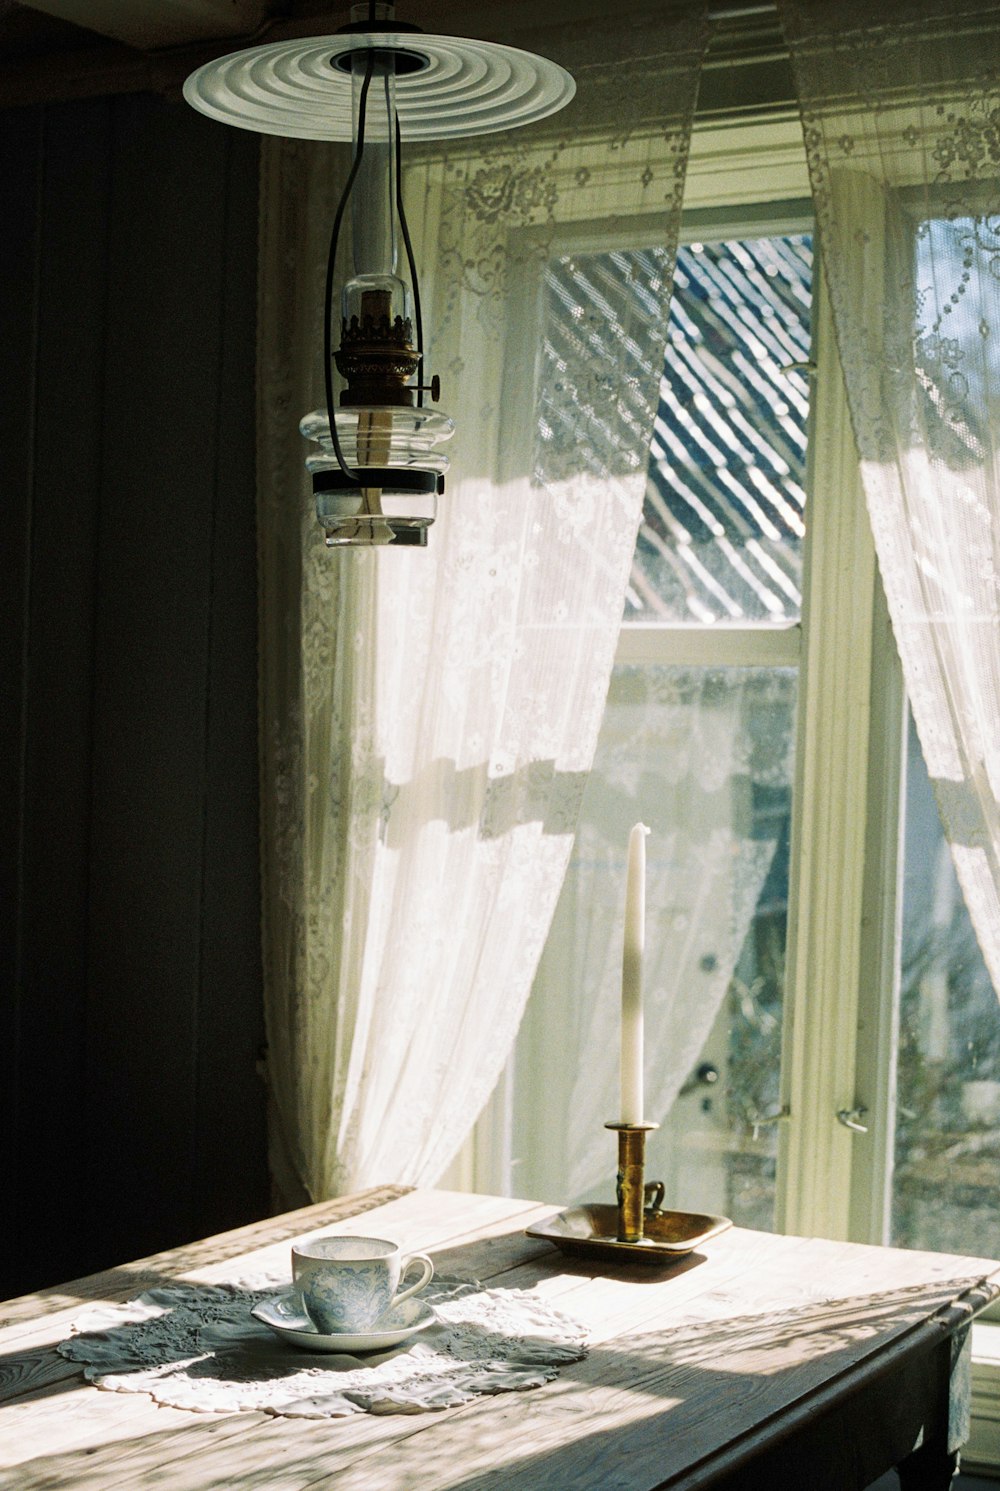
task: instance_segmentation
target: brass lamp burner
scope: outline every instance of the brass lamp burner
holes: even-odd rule
[[[390,317],[390,292],[379,290],[364,291],[361,300],[361,315],[342,320],[341,345],[335,354],[336,366],[348,384],[339,397],[341,406],[407,407],[413,405],[413,391],[407,384],[417,370],[421,357],[412,344],[413,331],[410,319],[398,315]]]

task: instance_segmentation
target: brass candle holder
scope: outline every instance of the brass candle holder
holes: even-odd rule
[[[548,1241],[566,1254],[613,1264],[665,1265],[686,1256],[733,1225],[727,1217],[676,1211],[663,1208],[665,1188],[662,1181],[644,1181],[646,1135],[660,1127],[655,1123],[629,1124],[615,1121],[604,1126],[618,1133],[617,1205],[588,1202],[560,1212],[525,1230],[528,1236]]]
[[[645,1184],[644,1178],[646,1134],[659,1128],[657,1123],[628,1124],[620,1122],[609,1122],[604,1126],[618,1133],[618,1166],[616,1188],[618,1215],[617,1241],[634,1245],[640,1243],[644,1236]]]

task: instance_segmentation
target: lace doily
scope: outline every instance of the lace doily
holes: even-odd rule
[[[63,1357],[85,1364],[84,1377],[105,1390],[149,1393],[159,1404],[202,1412],[262,1411],[276,1415],[317,1418],[370,1413],[414,1413],[457,1406],[477,1395],[527,1389],[549,1382],[560,1367],[586,1355],[583,1326],[548,1305],[532,1291],[483,1288],[481,1284],[438,1279],[420,1296],[434,1307],[437,1322],[410,1342],[387,1352],[362,1356],[310,1354],[284,1342],[250,1316],[252,1306],[280,1292],[273,1277],[212,1286],[176,1284],[153,1289],[124,1304],[97,1306],[74,1321],[72,1336],[57,1346]]]

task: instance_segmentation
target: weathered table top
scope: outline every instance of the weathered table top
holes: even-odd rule
[[[452,1491],[502,1487],[504,1491],[597,1491],[781,1486],[838,1491],[864,1486],[923,1439],[929,1447],[945,1446],[956,1344],[974,1312],[1000,1293],[1000,1263],[731,1230],[706,1244],[703,1255],[655,1268],[571,1261],[523,1232],[557,1208],[508,1199],[386,1188],[309,1208],[0,1306],[0,1487],[26,1491],[106,1491],[150,1485],[170,1491],[249,1487],[278,1491]],[[267,1266],[286,1256],[290,1238],[318,1229],[355,1231],[351,1218],[364,1211],[365,1229],[432,1253],[440,1272],[516,1287],[537,1286],[590,1329],[591,1353],[541,1389],[486,1398],[441,1413],[325,1420],[278,1418],[256,1413],[202,1415],[157,1406],[145,1395],[99,1391],[54,1350],[85,1303],[126,1299],[155,1283],[181,1278],[210,1282],[234,1275],[232,1260]],[[925,1482],[918,1458],[912,1485],[942,1485],[932,1464]]]

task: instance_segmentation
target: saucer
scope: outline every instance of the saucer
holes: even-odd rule
[[[416,1299],[409,1299],[390,1309],[375,1328],[362,1333],[337,1332],[329,1335],[319,1331],[305,1313],[297,1290],[290,1291],[253,1307],[251,1315],[282,1338],[304,1349],[319,1352],[352,1354],[388,1350],[434,1323],[436,1316],[429,1305]]]

